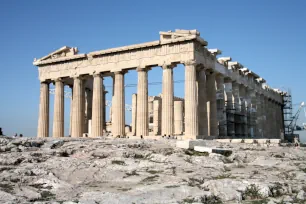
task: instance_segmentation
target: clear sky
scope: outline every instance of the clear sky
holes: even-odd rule
[[[230,56],[267,80],[271,87],[288,87],[292,88],[294,104],[306,100],[306,70],[305,66],[306,52],[306,0],[256,0],[251,1],[241,0],[230,1],[226,0],[210,1],[200,0],[186,1],[156,0],[152,1],[136,0],[98,0],[94,1],[68,0],[55,0],[51,1],[31,0],[22,1],[12,0],[0,0],[0,57],[1,61],[0,70],[0,126],[7,135],[22,133],[27,136],[35,136],[37,128],[39,93],[38,69],[32,65],[33,59],[42,57],[63,46],[78,47],[81,53],[156,40],[159,40],[159,31],[165,31],[177,29],[197,29],[208,43],[208,48],[220,48],[223,52],[223,56]],[[161,81],[161,69],[157,68],[149,72],[149,82]],[[65,119],[66,135],[68,132],[69,120],[69,99],[65,99]],[[136,72],[132,71],[126,75],[126,84],[135,84],[137,80]],[[184,80],[183,67],[179,65],[174,75],[175,80]],[[184,96],[184,84],[175,84],[175,96]],[[131,94],[137,92],[136,88],[126,88],[126,103],[131,104]],[[161,86],[149,86],[149,95],[155,95],[161,92]],[[52,129],[53,107],[53,95],[50,99],[50,129]],[[111,79],[105,79],[105,85],[111,85]],[[127,114],[127,122],[131,121],[129,112]]]

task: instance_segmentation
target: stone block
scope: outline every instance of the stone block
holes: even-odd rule
[[[232,138],[231,143],[242,143],[243,141],[243,139],[233,139]]]
[[[226,156],[230,155],[231,153],[232,155],[232,151],[227,149],[216,148],[201,146],[195,146],[194,149],[195,151],[202,152],[214,153],[219,154]]]
[[[204,140],[183,140],[181,141],[177,141],[176,143],[176,147],[180,148],[189,149],[194,149],[195,146],[204,146],[206,144]]]
[[[244,143],[249,144],[253,144],[254,143],[254,139],[244,139]]]
[[[270,139],[270,143],[273,144],[280,144],[281,143],[281,139]]]
[[[224,143],[230,143],[231,141],[231,139],[216,139],[217,142]]]
[[[260,144],[265,144],[269,141],[266,139],[256,139],[257,143]]]

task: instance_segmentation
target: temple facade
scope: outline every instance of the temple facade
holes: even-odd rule
[[[113,77],[111,132],[114,137],[126,135],[129,131],[132,136],[167,135],[165,136],[180,135],[185,139],[202,139],[212,136],[223,138],[230,137],[250,137],[281,138],[283,131],[283,92],[269,87],[264,79],[238,62],[234,62],[230,57],[218,57],[222,52],[217,49],[208,49],[206,41],[202,38],[197,30],[174,30],[176,31],[160,32],[160,39],[156,41],[92,52],[85,54],[78,54],[78,48],[64,47],[44,57],[34,60],[33,64],[38,67],[40,84],[40,95],[38,129],[37,137],[49,137],[49,83],[55,83],[54,112],[52,132],[52,137],[64,137],[64,85],[69,86],[72,91],[70,126],[71,137],[82,137],[85,133],[90,137],[101,137],[106,130],[105,107],[105,89],[103,83],[105,77]],[[132,128],[127,132],[125,118],[125,89],[124,85],[125,75],[129,70],[138,70],[137,93],[132,96]],[[148,97],[148,71],[158,67],[162,68],[162,92],[160,96]],[[174,88],[173,73],[177,64],[183,64],[185,72],[185,98],[174,97]]]

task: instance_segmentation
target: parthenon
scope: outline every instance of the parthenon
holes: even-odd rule
[[[106,130],[105,107],[105,96],[106,92],[103,83],[105,77],[113,77],[112,114],[111,133],[113,137],[123,136],[127,135],[125,117],[125,73],[131,70],[137,70],[138,75],[137,92],[133,95],[132,112],[132,126],[131,135],[145,137],[150,135],[149,124],[153,125],[152,134],[158,136],[166,136],[181,135],[183,139],[204,139],[208,137],[237,137],[280,138],[283,132],[283,91],[269,87],[264,79],[238,62],[232,61],[231,57],[218,57],[222,52],[217,49],[207,49],[208,43],[202,38],[197,30],[174,30],[176,31],[160,32],[160,40],[151,42],[79,54],[77,48],[63,47],[33,62],[38,68],[40,84],[40,99],[37,137],[49,137],[49,83],[55,83],[53,129],[52,137],[64,137],[64,86],[68,85],[72,89],[71,113],[71,137],[83,137],[84,133],[91,137],[101,137]],[[151,99],[148,95],[148,71],[158,67],[162,67],[162,91],[161,96]],[[177,64],[183,64],[185,73],[185,98],[174,98],[174,88],[173,73]]]

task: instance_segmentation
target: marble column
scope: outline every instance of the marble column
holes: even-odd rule
[[[161,103],[160,99],[155,99],[153,102],[153,124],[154,122],[153,131],[154,135],[160,135],[161,133]]]
[[[269,138],[269,127],[268,122],[269,116],[268,112],[269,114],[268,109],[268,99],[267,97],[263,95],[263,105],[262,103],[263,107],[263,132],[264,138]]]
[[[147,69],[138,68],[137,70],[138,74],[137,94],[137,115],[136,122],[137,120],[136,129],[136,135],[139,136],[148,136],[149,121],[148,120],[148,76]]]
[[[124,72],[122,71],[118,71],[120,72],[115,72],[114,83],[114,92],[112,110],[113,115],[112,122],[112,131],[113,137],[122,136],[126,135],[125,134],[125,98],[124,79]]]
[[[233,100],[233,92],[232,81],[229,79],[225,79],[225,92],[226,110],[227,130],[227,135],[232,137],[235,136],[235,112]]]
[[[241,125],[242,133],[241,131],[243,137],[247,137],[248,133],[247,124],[247,114],[246,97],[246,88],[242,83],[239,87],[240,102],[241,110]]]
[[[93,75],[93,93],[92,106],[92,110],[91,135],[89,136],[94,137],[98,137],[103,136],[103,125],[105,121],[104,120],[104,111],[105,105],[103,104],[104,100],[103,82],[103,78],[100,73]]]
[[[161,68],[163,68],[162,90],[162,135],[167,135],[165,136],[173,135],[174,123],[174,105],[173,96],[174,92],[173,87],[173,66],[171,65],[165,65]]]
[[[225,107],[224,84],[224,76],[220,75],[222,74],[217,74],[216,77],[216,93],[217,111],[217,116],[219,131],[219,136],[227,136],[227,131],[226,114]]]
[[[54,104],[54,108],[53,127],[53,137],[64,137],[64,84],[62,80],[63,79],[56,79],[55,82],[55,89]]]
[[[257,117],[257,102],[256,93],[254,89],[250,89],[249,91],[250,101],[250,120],[249,131],[249,135],[252,137],[258,136],[258,132],[257,130],[258,128],[256,123]]]
[[[262,96],[263,98],[262,94],[258,93],[256,95],[256,106],[257,110],[256,115],[256,136],[259,138],[263,138],[263,113],[262,106],[263,108],[262,100]]]
[[[206,69],[202,68],[198,71],[198,113],[199,121],[198,119],[199,125],[199,137],[203,138],[206,136],[208,136],[208,128],[207,109],[207,98],[206,91],[207,93],[206,86],[206,75],[205,70]]]
[[[184,139],[197,139],[197,138],[199,134],[198,130],[199,132],[198,113],[198,104],[197,83],[197,78],[196,63],[193,61],[189,61],[185,63],[185,116],[185,132]]]
[[[88,133],[89,135],[89,122],[92,118],[92,99],[93,95],[92,90],[88,89],[90,88],[85,88],[85,105],[84,126],[84,133]]]
[[[135,136],[136,136],[136,120],[137,116],[136,118],[137,114],[137,94],[133,94],[132,97],[132,135]]]
[[[71,137],[81,137],[83,136],[84,124],[84,106],[83,108],[84,103],[85,93],[84,86],[84,82],[82,77],[76,77],[74,78],[73,95],[73,109],[72,128],[72,132]]]
[[[103,132],[106,132],[106,95],[108,92],[109,91],[105,91],[105,87],[103,84],[103,121],[104,121],[102,125],[103,125]]]
[[[177,135],[182,135],[183,133],[183,101],[174,101],[174,134]]]
[[[40,100],[39,109],[38,128],[37,137],[48,137],[49,135],[49,83],[45,82],[41,82],[40,85]]]
[[[70,105],[70,122],[69,127],[70,125],[69,130],[69,136],[71,136],[72,132],[72,125],[73,111],[73,85],[69,85],[69,87],[71,90]]]
[[[218,130],[217,112],[216,93],[216,89],[215,76],[216,74],[212,71],[208,71],[206,74],[206,79],[207,83],[206,88],[207,86],[207,106],[208,126],[208,135],[211,136],[217,136],[219,135]]]
[[[233,105],[235,114],[234,116],[235,136],[239,136],[238,137],[242,135],[241,119],[240,114],[241,110],[240,101],[239,84],[235,82],[232,83],[233,95]]]

